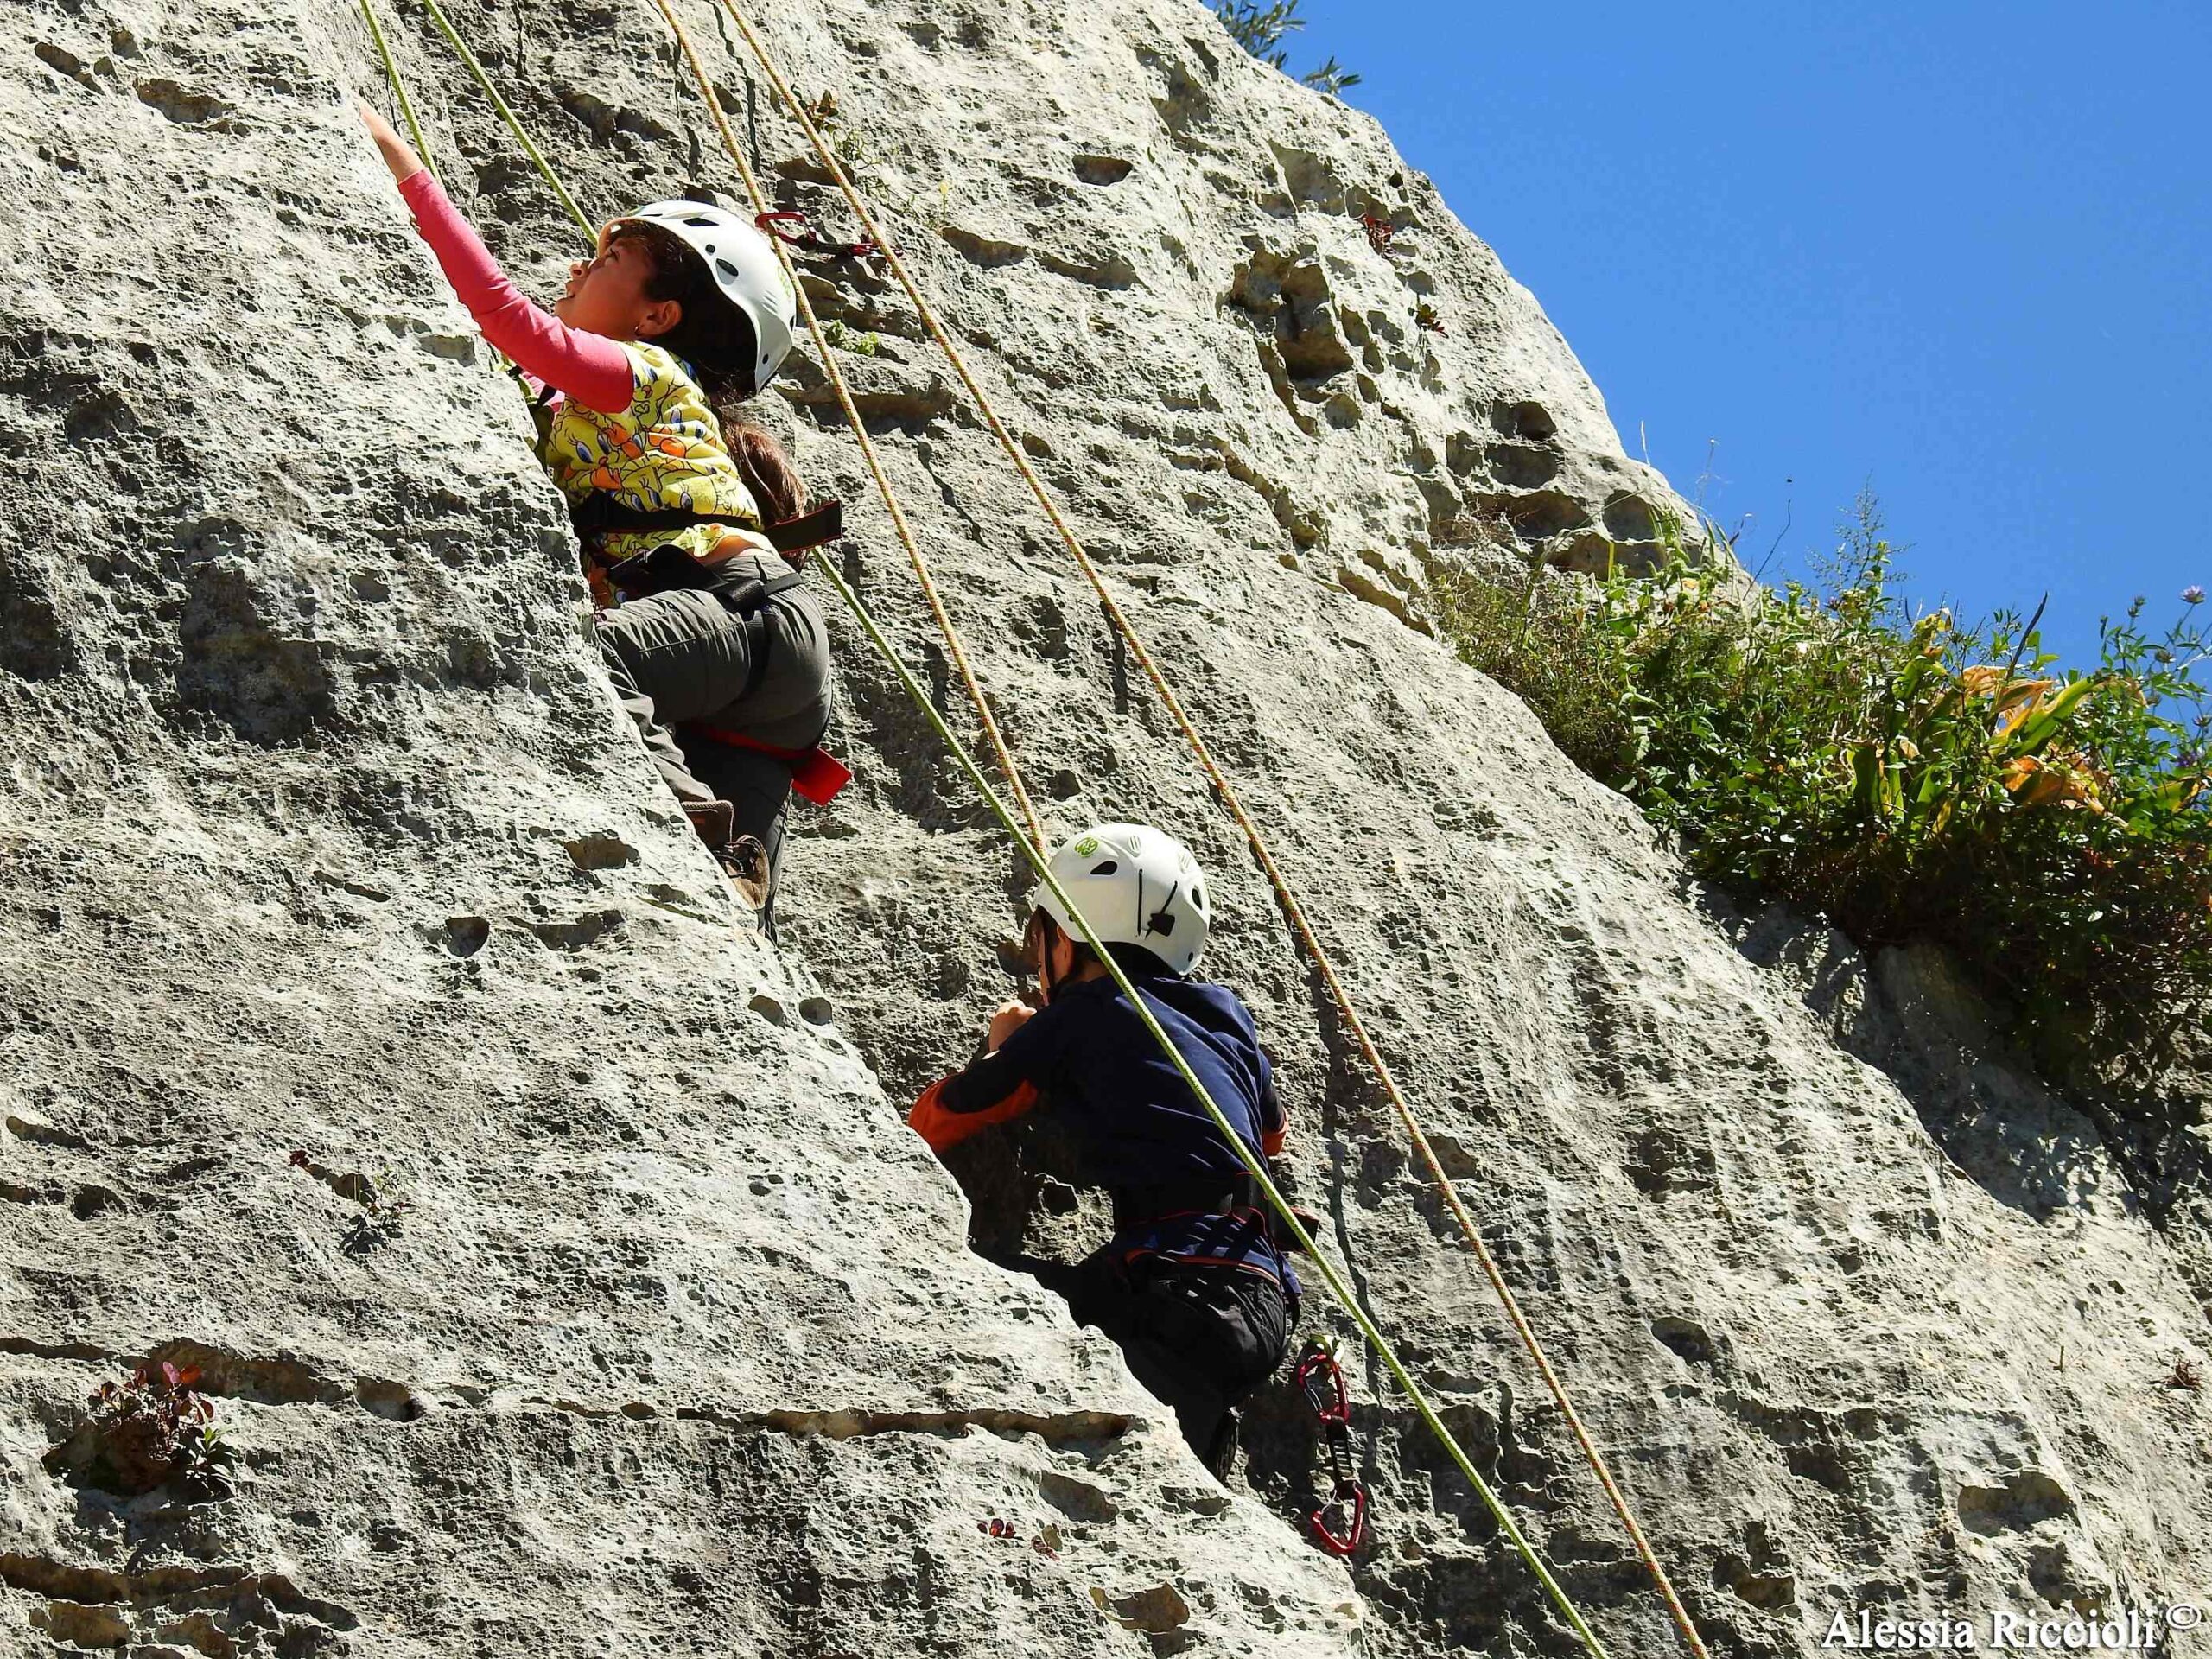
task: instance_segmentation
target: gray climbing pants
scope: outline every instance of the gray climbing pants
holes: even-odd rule
[[[772,756],[695,737],[687,748],[677,729],[695,721],[731,731],[781,748],[804,749],[821,741],[831,712],[830,653],[824,620],[813,597],[796,588],[769,601],[760,611],[767,651],[766,668],[749,696],[743,694],[753,669],[751,630],[712,593],[680,590],[627,601],[597,616],[598,645],[614,690],[671,791],[687,804],[726,799],[735,808],[735,832],[754,836],[767,850],[772,875],[779,868],[791,774],[790,766]]]

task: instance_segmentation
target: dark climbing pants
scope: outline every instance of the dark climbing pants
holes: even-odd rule
[[[1125,1268],[1119,1249],[1110,1245],[1046,1282],[1066,1296],[1077,1322],[1099,1329],[1120,1346],[1135,1377],[1174,1412],[1186,1443],[1217,1473],[1234,1408],[1280,1367],[1287,1351],[1294,1313],[1276,1281],[1252,1272],[1143,1259]]]
[[[685,590],[633,600],[598,614],[598,644],[613,688],[671,791],[687,804],[728,799],[735,809],[735,832],[754,836],[767,850],[772,878],[779,867],[791,777],[790,766],[772,756],[695,737],[686,745],[677,729],[694,721],[729,730],[778,747],[804,750],[820,741],[831,715],[830,654],[824,620],[813,598],[802,588],[779,594],[759,612],[764,626],[757,632],[711,593]],[[766,641],[768,659],[758,684],[746,696],[755,639]]]

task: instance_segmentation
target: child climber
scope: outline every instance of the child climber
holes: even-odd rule
[[[1235,1407],[1283,1361],[1300,1291],[1251,1174],[1046,887],[1036,890],[1025,949],[1039,978],[1041,1008],[1008,1002],[993,1016],[982,1048],[964,1069],[931,1085],[907,1119],[937,1152],[1046,1103],[1073,1122],[1083,1176],[1110,1191],[1116,1218],[1112,1240],[1055,1282],[1077,1322],[1100,1329],[1119,1344],[1135,1377],[1175,1413],[1185,1440],[1217,1477],[1227,1478],[1237,1443]],[[1190,976],[1211,928],[1202,875],[1186,848],[1160,831],[1140,826],[1107,823],[1075,838],[1052,855],[1051,868],[1250,1151],[1264,1158],[1280,1150],[1286,1123],[1249,1011],[1227,988]]]
[[[408,144],[365,103],[359,111],[440,266],[488,341],[537,384],[542,462],[569,499],[583,538],[601,653],[618,697],[696,829],[772,931],[772,893],[792,778],[813,793],[836,764],[817,749],[830,717],[830,652],[822,613],[764,529],[800,518],[807,493],[774,439],[727,410],[766,387],[792,343],[793,301],[766,236],[735,214],[709,203],[655,202],[603,228],[594,258],[572,263],[565,293],[550,315],[520,295]]]

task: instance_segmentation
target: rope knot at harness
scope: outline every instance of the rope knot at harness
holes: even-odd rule
[[[1351,1440],[1351,1407],[1343,1372],[1332,1345],[1324,1337],[1309,1338],[1298,1362],[1294,1378],[1314,1412],[1334,1482],[1328,1501],[1307,1514],[1306,1522],[1316,1543],[1328,1554],[1347,1559],[1357,1554],[1365,1541],[1370,1493],[1354,1467]]]

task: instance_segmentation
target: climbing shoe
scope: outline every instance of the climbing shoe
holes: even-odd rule
[[[715,855],[741,899],[757,912],[765,908],[768,899],[771,877],[770,865],[766,848],[756,837],[741,834],[715,849]]]
[[[730,842],[734,827],[734,808],[730,802],[716,799],[703,803],[683,802],[683,810],[700,839],[711,849],[718,851]]]
[[[1226,1486],[1234,1470],[1240,1441],[1238,1414],[1233,1409],[1225,1412],[1204,1458],[1205,1465],[1217,1480]]]

